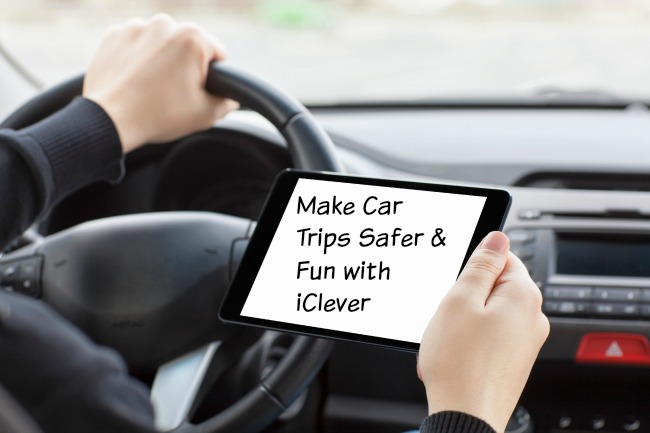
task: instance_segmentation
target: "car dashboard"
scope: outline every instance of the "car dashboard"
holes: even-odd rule
[[[512,251],[522,259],[544,296],[544,310],[551,322],[551,333],[542,350],[508,431],[598,431],[619,432],[650,431],[650,373],[650,161],[650,113],[643,105],[597,106],[513,104],[350,105],[315,107],[311,110],[332,138],[348,173],[367,176],[508,188],[514,200],[504,230],[510,235]],[[212,129],[173,143],[143,148],[126,157],[127,177],[118,185],[92,184],[58,204],[42,224],[41,231],[47,235],[88,220],[116,215],[160,211],[194,210],[223,213],[256,219],[277,172],[292,165],[280,134],[256,114],[244,111],[231,114]],[[325,369],[310,391],[315,397],[302,400],[300,410],[276,423],[269,431],[396,432],[417,428],[427,412],[424,390],[416,376],[414,354],[349,343],[337,343]]]

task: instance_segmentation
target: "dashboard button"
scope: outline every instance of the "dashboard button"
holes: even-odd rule
[[[642,297],[641,300],[645,302],[650,302],[650,289],[643,289],[642,293]]]
[[[639,419],[635,417],[630,417],[623,425],[624,430],[629,432],[633,432],[639,430],[641,423]]]
[[[531,244],[527,246],[511,246],[511,252],[521,260],[526,261],[532,259],[534,256],[534,248]]]
[[[641,289],[615,288],[607,288],[595,287],[594,298],[595,300],[618,301],[638,301],[641,297]]]
[[[553,286],[549,286],[544,290],[544,295],[545,299],[565,299],[586,300],[590,300],[592,297],[592,288],[588,287],[575,287]]]
[[[564,301],[545,301],[543,305],[545,312],[551,314],[565,315],[588,314],[590,311],[590,304],[586,302]]]
[[[605,426],[606,423],[604,418],[600,417],[597,417],[593,419],[591,423],[593,430],[602,430]]]
[[[594,314],[602,315],[615,316],[635,316],[639,314],[639,308],[638,304],[622,303],[619,304],[615,303],[609,303],[597,302],[593,304],[593,310]]]
[[[535,235],[532,231],[520,229],[510,230],[507,234],[512,244],[524,244],[532,242],[535,240]]]
[[[576,362],[581,363],[598,363],[621,364],[650,365],[650,345],[646,337],[640,334],[614,333],[591,333],[583,336],[576,353]]]
[[[641,312],[642,316],[646,317],[650,317],[650,305],[643,305],[642,303],[641,308]]]
[[[518,217],[523,220],[536,220],[541,218],[542,214],[541,210],[535,209],[525,209],[527,210],[522,210],[518,213]]]
[[[563,416],[561,417],[560,417],[557,424],[560,429],[565,429],[571,427],[572,421],[571,417],[567,416]]]

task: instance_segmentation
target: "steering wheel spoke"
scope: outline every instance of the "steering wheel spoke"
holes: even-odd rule
[[[159,430],[165,432],[176,429],[190,418],[192,410],[196,408],[200,389],[205,379],[216,352],[221,344],[221,341],[215,341],[197,349],[159,367],[152,385],[151,394],[151,399],[155,412],[155,427]]]

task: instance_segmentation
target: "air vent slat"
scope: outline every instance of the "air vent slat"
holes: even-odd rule
[[[534,188],[584,190],[619,191],[631,191],[650,192],[650,174],[626,173],[584,172],[585,173],[567,172],[540,172],[525,176],[515,183],[514,186]]]
[[[547,215],[556,218],[569,218],[592,219],[609,219],[650,220],[650,214],[645,214],[635,210],[612,210],[614,211],[598,212],[568,212],[564,211],[560,212],[543,212],[542,215]]]

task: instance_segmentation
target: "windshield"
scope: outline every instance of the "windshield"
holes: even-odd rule
[[[154,0],[142,1],[120,0],[1,0],[0,5],[0,41],[27,70],[43,83],[51,84],[82,71],[108,26],[134,16],[147,17],[161,10],[181,20],[196,21],[223,40],[229,49],[231,61],[265,76],[307,103],[424,100],[437,97],[511,96],[563,92],[597,92],[637,99],[650,99],[650,2],[643,0],[224,0]]]

